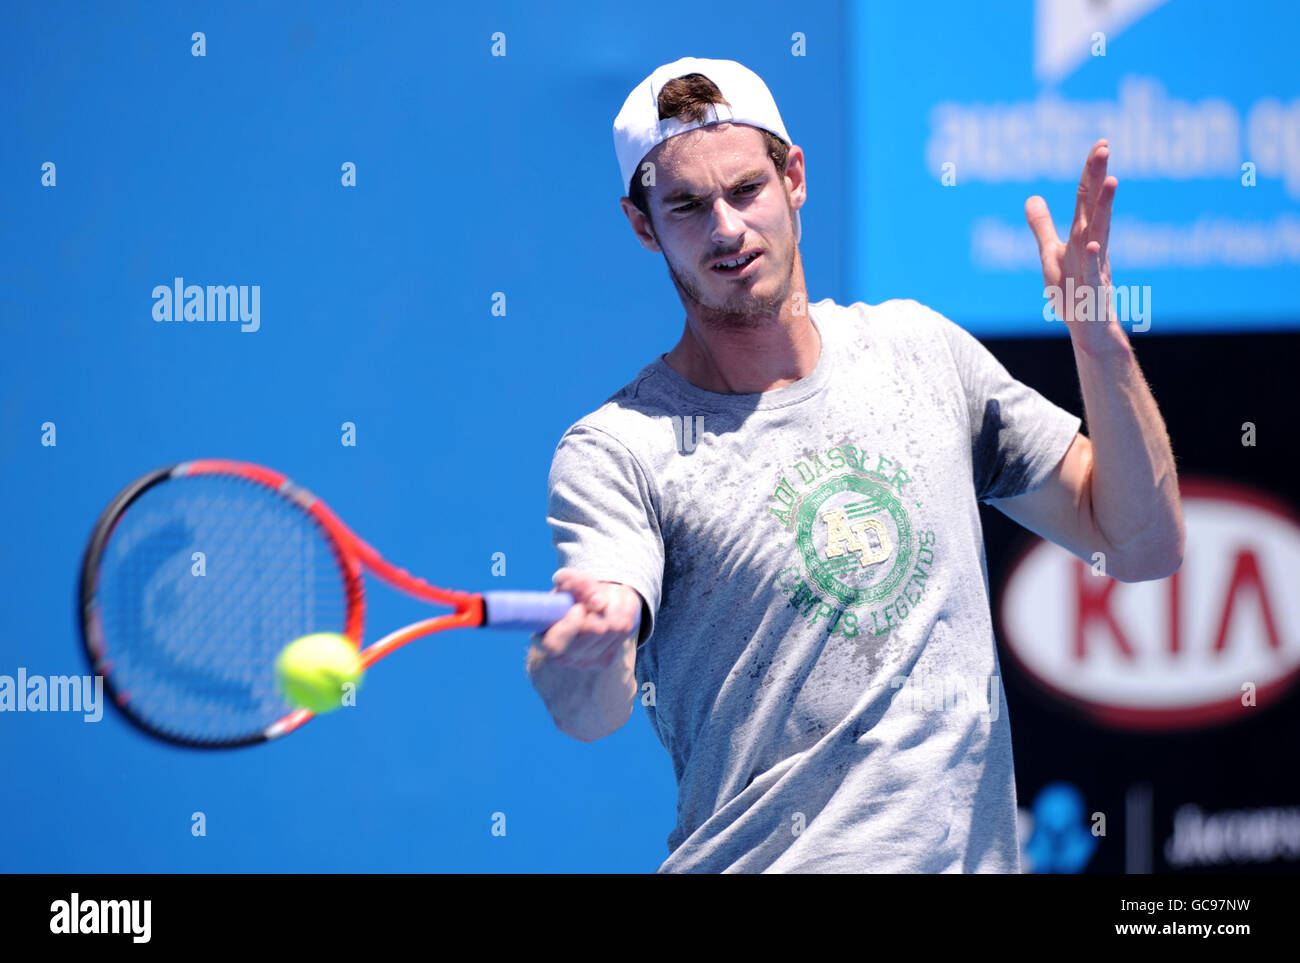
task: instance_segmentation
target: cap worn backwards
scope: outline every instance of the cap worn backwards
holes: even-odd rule
[[[757,74],[735,61],[686,57],[658,67],[629,94],[613,125],[615,147],[624,188],[628,187],[642,160],[657,145],[681,133],[713,124],[727,122],[749,125],[769,131],[788,144],[792,143],[770,91]],[[710,105],[701,120],[682,121],[675,117],[660,120],[658,103],[660,92],[669,81],[693,73],[703,74],[718,88],[727,103]],[[796,240],[801,235],[799,214],[795,211]]]

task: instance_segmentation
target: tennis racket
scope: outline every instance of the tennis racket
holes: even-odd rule
[[[125,487],[100,515],[85,551],[80,580],[80,623],[83,642],[95,675],[103,675],[106,692],[128,719],[154,737],[190,747],[223,748],[261,743],[293,732],[314,715],[285,701],[276,684],[274,663],[282,648],[301,635],[318,632],[343,633],[357,646],[364,669],[412,640],[446,629],[476,627],[543,633],[569,610],[574,600],[568,593],[495,591],[471,593],[439,588],[389,563],[350,530],[325,503],[275,470],[249,463],[214,459],[188,462],[150,472]],[[405,593],[454,610],[408,625],[362,648],[365,610],[364,570]]]

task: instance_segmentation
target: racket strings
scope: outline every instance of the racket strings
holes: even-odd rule
[[[326,533],[301,506],[262,485],[229,475],[173,477],[145,491],[120,517],[100,557],[96,594],[108,678],[129,712],[152,729],[195,742],[224,742],[252,737],[292,710],[276,690],[273,664],[285,644],[306,633],[344,631],[349,602],[338,558]]]

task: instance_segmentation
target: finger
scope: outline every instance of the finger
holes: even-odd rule
[[[581,601],[591,594],[598,582],[588,574],[578,570],[567,568],[562,568],[556,572],[553,579],[554,590],[567,592],[574,596],[575,600]]]
[[[1107,176],[1109,150],[1102,141],[1099,146],[1095,148],[1092,161],[1088,168],[1090,173],[1088,204],[1085,220],[1085,232],[1082,236],[1090,240],[1096,238],[1096,220]]]
[[[1096,148],[1092,164],[1090,166],[1091,179],[1089,184],[1091,205],[1088,211],[1088,218],[1090,223],[1095,220],[1097,204],[1108,172],[1109,149],[1104,142],[1099,142],[1100,146]]]
[[[1085,250],[1083,260],[1084,282],[1094,288],[1096,296],[1094,319],[1099,322],[1108,323],[1113,316],[1113,291],[1109,284],[1109,280],[1104,273],[1104,264],[1100,256],[1100,242],[1090,241]]]
[[[1083,260],[1084,280],[1086,284],[1095,287],[1100,284],[1101,278],[1100,243],[1094,240],[1088,242],[1085,248]]]
[[[1071,237],[1082,236],[1086,230],[1092,210],[1095,206],[1099,187],[1105,176],[1106,157],[1108,153],[1105,139],[1100,139],[1093,146],[1085,162],[1077,192],[1076,205],[1071,231]]]
[[[562,657],[568,650],[575,636],[580,632],[586,613],[580,604],[575,603],[562,618],[551,626],[541,637],[539,646],[549,657],[556,658]]]
[[[574,663],[591,667],[610,664],[609,654],[610,648],[617,648],[635,632],[639,623],[640,601],[637,596],[635,609],[630,607],[629,593],[625,594],[603,587],[599,593],[606,607],[601,613],[594,612],[587,605],[587,616],[583,621],[579,632],[570,645],[569,654]]]
[[[1104,263],[1108,254],[1108,238],[1110,227],[1113,202],[1117,189],[1117,178],[1108,175],[1103,182],[1100,191],[1092,226],[1091,239],[1100,243],[1099,260]]]
[[[1027,199],[1025,206],[1025,213],[1027,222],[1034,234],[1038,244],[1040,256],[1044,255],[1060,243],[1045,200],[1040,196],[1036,195]]]
[[[607,656],[610,648],[619,646],[636,630],[636,623],[631,613],[620,604],[616,606],[611,604],[606,612],[598,614],[589,612],[570,647],[572,657],[577,664],[592,666],[602,663],[608,664]]]
[[[614,637],[611,633],[584,629],[575,636],[565,653],[566,663],[576,667],[589,668],[596,666]]]

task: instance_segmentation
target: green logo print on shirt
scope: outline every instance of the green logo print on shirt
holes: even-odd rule
[[[935,536],[931,530],[916,531],[907,509],[904,488],[910,479],[906,471],[881,454],[873,470],[864,450],[848,444],[836,447],[796,463],[790,471],[796,482],[783,475],[770,497],[776,502],[768,511],[791,534],[802,563],[785,567],[777,576],[776,585],[810,625],[823,624],[826,632],[851,638],[864,631],[877,636],[887,634],[910,614],[922,597],[933,565]],[[866,612],[850,611],[868,605]]]

